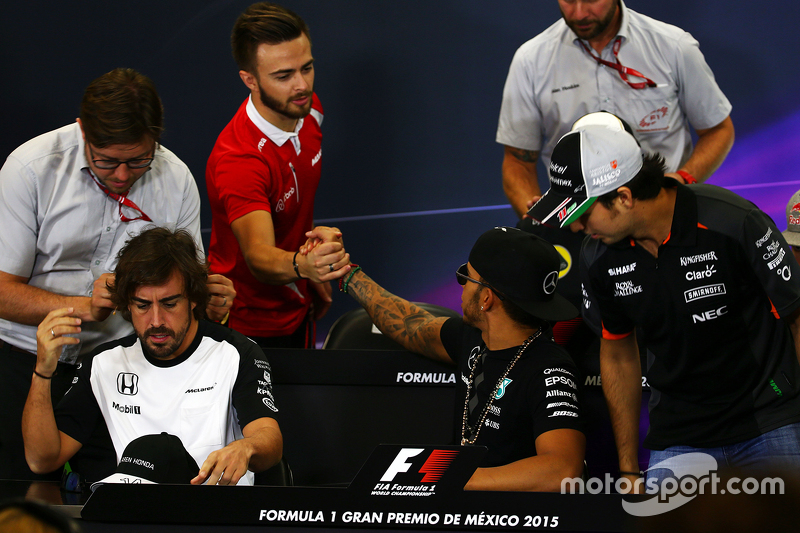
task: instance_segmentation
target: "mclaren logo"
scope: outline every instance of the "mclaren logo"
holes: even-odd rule
[[[122,372],[118,374],[117,381],[117,389],[120,394],[132,396],[138,394],[138,385],[139,377],[135,374]]]

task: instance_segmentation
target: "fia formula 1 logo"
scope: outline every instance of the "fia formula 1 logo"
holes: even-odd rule
[[[424,474],[421,480],[417,481],[423,483],[435,483],[439,481],[459,452],[455,450],[438,450],[434,449],[419,469],[417,473]],[[386,482],[392,482],[398,474],[408,472],[414,463],[407,460],[417,456],[423,452],[425,448],[402,448],[379,481]]]

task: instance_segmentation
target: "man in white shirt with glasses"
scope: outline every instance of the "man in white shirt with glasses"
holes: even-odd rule
[[[163,129],[163,107],[151,80],[132,69],[116,69],[95,79],[85,90],[77,122],[36,137],[10,153],[0,173],[0,381],[0,479],[36,479],[25,463],[21,435],[21,415],[35,364],[37,326],[51,310],[71,306],[83,322],[78,342],[62,352],[56,375],[52,376],[53,398],[56,402],[70,385],[77,361],[100,343],[129,334],[131,328],[114,309],[105,286],[117,262],[117,254],[130,238],[151,225],[188,229],[200,247],[200,199],[193,176],[186,165],[158,142]],[[213,321],[224,318],[235,295],[231,282],[220,275],[208,279],[213,296],[206,312]]]

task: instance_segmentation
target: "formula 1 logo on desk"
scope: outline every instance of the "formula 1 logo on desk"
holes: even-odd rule
[[[444,474],[459,452],[455,450],[443,450],[433,449],[426,458],[420,457],[425,448],[402,448],[373,489],[370,495],[381,496],[429,496],[435,493],[436,484]],[[424,458],[424,462],[417,471],[415,467]],[[408,461],[414,457],[414,461]]]

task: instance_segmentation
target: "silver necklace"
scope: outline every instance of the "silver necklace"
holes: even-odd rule
[[[468,423],[469,403],[470,395],[473,385],[474,376],[477,365],[478,357],[476,357],[470,370],[471,370],[468,382],[462,419],[461,438],[461,445],[474,444],[477,440],[478,436],[497,393],[500,389],[508,375],[527,347],[542,334],[544,328],[540,327],[537,332],[527,338],[518,349],[515,355],[496,384],[494,389],[484,407],[477,425],[471,438],[466,437],[468,428],[471,434],[473,430]]]

